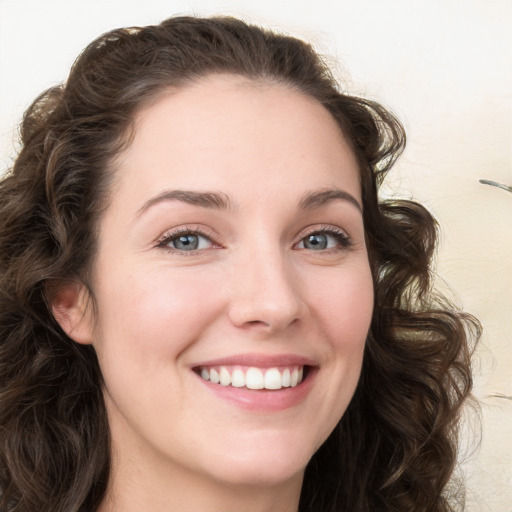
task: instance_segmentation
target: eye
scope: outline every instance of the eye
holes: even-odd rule
[[[208,237],[200,233],[191,231],[184,231],[180,232],[167,234],[163,239],[158,242],[158,247],[185,252],[189,252],[211,248],[214,244]]]
[[[315,251],[320,251],[339,248],[338,249],[348,248],[351,244],[349,237],[341,230],[328,229],[330,230],[323,230],[312,232],[300,240],[296,247],[299,249],[305,249]]]

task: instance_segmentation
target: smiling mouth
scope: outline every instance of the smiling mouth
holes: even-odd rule
[[[254,390],[278,390],[286,388],[293,388],[297,386],[307,377],[308,371],[308,366],[298,365],[293,366],[265,368],[253,367],[243,367],[239,366],[233,367],[226,366],[204,367],[199,367],[194,370],[203,380],[226,387],[243,388]]]

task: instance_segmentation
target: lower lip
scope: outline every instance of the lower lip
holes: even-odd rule
[[[241,408],[253,411],[270,412],[284,410],[298,405],[305,400],[312,387],[317,371],[310,368],[307,376],[301,383],[294,387],[282,388],[278,390],[252,390],[244,387],[238,388],[230,386],[224,386],[207,381],[197,376],[208,389],[217,396]]]

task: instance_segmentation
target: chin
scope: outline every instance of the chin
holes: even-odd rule
[[[264,442],[264,436],[256,436],[256,440],[251,443],[250,448],[231,447],[227,455],[214,457],[215,463],[212,472],[217,479],[231,485],[239,485],[272,486],[281,485],[292,480],[302,479],[305,468],[316,449],[303,441],[298,441],[294,435],[287,435],[280,438],[273,439],[272,442]]]
[[[215,478],[220,481],[231,486],[236,486],[271,487],[280,486],[296,479],[302,479],[307,461],[298,465],[294,461],[284,460],[279,461],[271,460],[262,462],[248,463],[230,467],[222,467],[224,464],[215,467]]]

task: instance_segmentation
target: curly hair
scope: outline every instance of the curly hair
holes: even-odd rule
[[[399,121],[378,103],[344,93],[319,55],[305,42],[227,17],[172,17],[159,25],[112,30],[92,42],[75,62],[66,84],[46,90],[26,111],[21,128],[22,148],[13,166],[0,183],[0,512],[83,512],[96,510],[105,495],[110,472],[110,440],[99,365],[93,348],[73,342],[58,325],[49,306],[53,294],[63,283],[77,281],[87,284],[96,251],[96,227],[108,203],[114,157],[131,141],[134,114],[166,89],[183,87],[206,75],[221,73],[240,75],[256,80],[287,84],[316,99],[332,114],[356,155],[360,169],[365,229],[375,289],[374,311],[358,387],[345,415],[307,466],[300,502],[300,512],[384,511],[447,512],[456,506],[448,485],[455,465],[460,408],[471,391],[470,355],[480,329],[476,319],[459,311],[433,289],[431,264],[437,240],[437,224],[425,207],[408,200],[378,200],[378,187],[405,146],[405,133]]]

